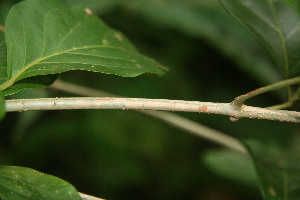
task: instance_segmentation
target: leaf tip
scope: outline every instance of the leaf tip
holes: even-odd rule
[[[156,67],[160,69],[164,72],[163,73],[170,71],[169,70],[169,68],[159,65]]]

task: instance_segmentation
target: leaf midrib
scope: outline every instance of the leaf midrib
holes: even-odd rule
[[[102,45],[94,45],[96,46],[82,47],[69,49],[64,51],[58,52],[42,58],[37,59],[33,62],[29,64],[23,68],[16,74],[0,86],[0,91],[2,91],[8,88],[13,85],[18,78],[27,70],[33,66],[45,60],[62,54],[67,53],[78,50],[86,49],[99,48],[109,48],[118,50],[123,51],[127,53],[131,53],[122,48],[117,48],[112,46]]]
[[[287,78],[289,75],[289,65],[287,48],[286,43],[287,40],[286,39],[282,29],[281,23],[279,22],[278,15],[274,6],[274,4],[272,0],[267,0],[268,3],[272,11],[272,14],[275,21],[276,25],[275,27],[263,18],[258,15],[241,2],[241,3],[246,9],[252,13],[257,17],[263,22],[276,32],[278,33],[281,44],[283,50],[284,64],[283,69],[284,67]]]
[[[279,31],[278,27],[275,26],[268,22],[269,21],[259,15],[255,12],[242,2],[240,2],[243,7],[244,5],[244,9],[245,8],[259,19],[273,30],[279,34],[280,30]]]
[[[274,4],[272,0],[268,0],[268,2],[272,10],[272,14],[275,20],[275,22],[277,26],[279,31],[279,35],[281,42],[281,43],[283,50],[284,62],[284,66],[283,66],[285,70],[287,78],[289,75],[289,64],[287,48],[285,35],[284,35],[283,31],[282,26],[278,18],[278,15],[274,6]]]

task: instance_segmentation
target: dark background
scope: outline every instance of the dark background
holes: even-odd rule
[[[135,112],[110,110],[90,110],[86,111],[60,111],[9,113],[0,124],[0,163],[24,166],[57,176],[70,182],[81,192],[112,200],[137,199],[178,200],[182,199],[203,200],[234,200],[261,199],[258,184],[248,179],[255,179],[251,171],[238,170],[236,165],[244,159],[226,160],[219,163],[206,161],[214,158],[216,150],[220,152],[224,151],[221,147],[185,132],[169,126],[158,120]],[[230,102],[237,96],[280,79],[279,71],[274,67],[268,55],[247,30],[228,15],[217,0],[187,0],[183,1],[169,0],[75,0],[64,0],[71,5],[88,7],[110,26],[122,32],[136,45],[140,52],[155,59],[171,70],[163,77],[147,74],[134,78],[125,78],[88,72],[78,71],[63,73],[59,79],[128,97],[159,98],[219,102]],[[183,116],[243,140],[263,141],[267,144],[288,144],[297,137],[297,127],[292,124],[259,120],[243,119],[233,124],[228,118],[223,116],[188,113],[177,113]],[[9,98],[22,98],[72,96],[72,95],[49,89],[45,90],[27,90]],[[252,99],[247,104],[264,107],[280,103],[284,96],[280,93],[272,93]]]

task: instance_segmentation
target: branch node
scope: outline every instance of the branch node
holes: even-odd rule
[[[242,110],[243,104],[244,106],[244,101],[241,97],[245,96],[243,95],[236,97],[230,104],[232,105],[234,109],[238,111]]]

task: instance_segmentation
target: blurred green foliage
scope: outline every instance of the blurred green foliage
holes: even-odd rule
[[[235,200],[260,199],[260,193],[257,185],[246,181],[250,178],[236,171],[235,176],[230,176],[236,168],[224,164],[224,168],[215,162],[218,167],[213,167],[214,163],[206,160],[215,161],[221,154],[215,153],[217,146],[201,139],[171,127],[157,120],[129,111],[48,111],[46,112],[8,113],[0,125],[0,162],[6,164],[21,165],[54,175],[71,182],[79,191],[112,200],[131,199],[167,199],[171,200],[188,199],[198,200],[231,199]],[[61,75],[60,79],[130,97],[159,98],[223,102],[229,102],[239,95],[261,86],[272,83],[281,79],[280,72],[275,67],[266,51],[243,26],[227,15],[217,0],[110,0],[87,1],[83,0],[64,0],[71,5],[88,7],[101,17],[110,26],[123,32],[138,48],[142,53],[154,58],[171,69],[165,76],[144,75],[134,78],[123,78],[115,76],[82,72],[69,72]],[[259,140],[269,144],[278,144],[279,148],[299,145],[300,141],[294,139],[300,131],[298,125],[278,122],[244,119],[236,123],[230,122],[227,117],[186,113],[179,113],[186,117],[219,130],[243,140]],[[261,106],[261,107],[280,103],[283,97],[282,93],[272,93],[250,100],[248,104]],[[48,90],[47,93],[38,90],[22,92],[12,98],[68,96],[69,94]]]

